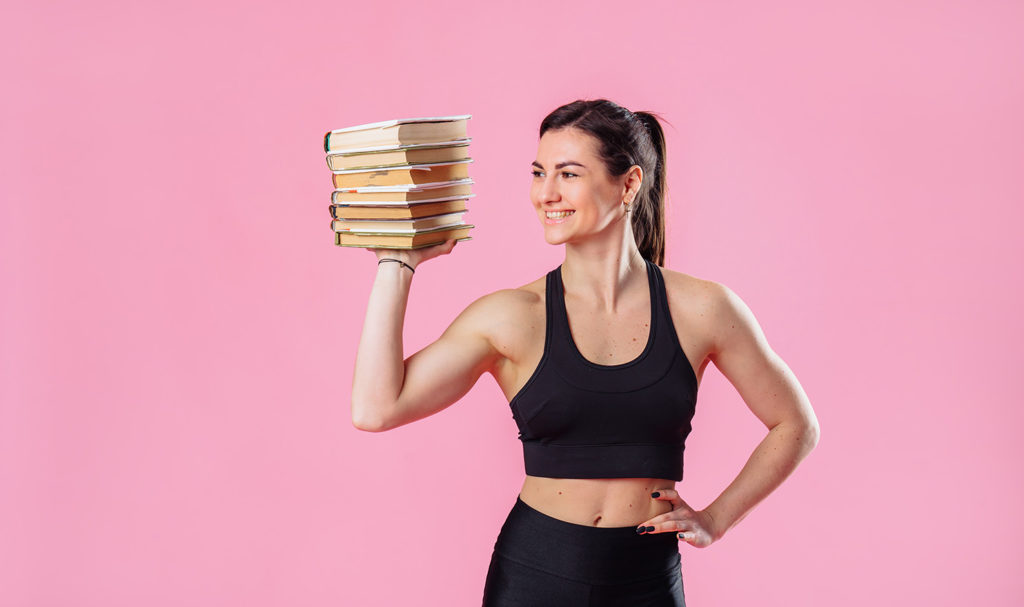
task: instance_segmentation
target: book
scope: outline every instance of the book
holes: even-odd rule
[[[469,159],[468,148],[469,139],[463,139],[454,145],[434,143],[379,147],[329,153],[326,158],[330,170],[337,170],[408,165],[415,164],[424,164]]]
[[[371,248],[416,249],[438,244],[453,238],[458,241],[472,240],[468,234],[469,230],[475,226],[471,224],[464,224],[456,227],[443,227],[411,234],[403,234],[364,232],[335,232],[335,245],[340,246],[347,246]]]
[[[329,205],[330,216],[335,219],[410,219],[466,210],[466,198],[412,204],[404,205],[363,205],[335,204]]]
[[[388,203],[403,202],[409,203],[432,200],[441,200],[453,197],[474,197],[475,194],[470,193],[471,179],[466,179],[443,183],[411,184],[392,186],[374,186],[354,188],[342,188],[332,191],[332,204],[347,203],[369,204],[375,202],[384,202]]]
[[[392,185],[411,185],[444,182],[468,178],[468,165],[473,159],[467,159],[451,162],[412,165],[384,168],[370,168],[339,170],[331,171],[335,188],[345,188]]]
[[[331,222],[332,231],[340,232],[344,231],[351,232],[372,232],[404,234],[409,234],[439,227],[452,227],[459,226],[465,211],[441,214],[410,219],[336,219]]]
[[[389,248],[412,249],[430,246],[454,239],[458,241],[470,240],[469,231],[475,226],[463,222],[468,199],[473,197],[467,166],[474,161],[469,154],[466,130],[469,114],[390,120],[336,129],[324,135],[324,148],[334,187],[329,208],[336,245],[369,248]]]
[[[326,152],[339,151],[348,148],[354,148],[386,145],[452,141],[466,138],[467,123],[471,114],[434,117],[397,119],[358,125],[333,130],[326,133],[324,137],[324,148]]]

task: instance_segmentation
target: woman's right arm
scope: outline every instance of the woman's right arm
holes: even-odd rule
[[[494,313],[492,299],[485,296],[472,303],[457,317],[437,340],[404,360],[402,336],[405,314],[413,273],[398,262],[380,263],[370,296],[356,358],[351,400],[353,425],[358,429],[376,432],[391,429],[431,415],[451,405],[468,392],[483,373],[494,364],[499,355],[486,332]],[[448,253],[455,244],[451,242],[420,250],[408,251],[378,250],[378,257],[401,259],[414,267],[433,256]]]

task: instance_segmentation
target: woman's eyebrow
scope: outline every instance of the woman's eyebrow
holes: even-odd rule
[[[567,166],[575,165],[583,168],[587,168],[583,164],[573,161],[565,161],[555,165],[555,169],[557,170]],[[533,161],[532,165],[542,169],[545,168],[539,162]]]

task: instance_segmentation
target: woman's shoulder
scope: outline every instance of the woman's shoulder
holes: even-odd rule
[[[545,277],[541,276],[540,278],[520,286],[503,288],[485,294],[479,297],[475,303],[479,303],[484,308],[493,313],[505,315],[526,312],[535,307],[543,304],[545,292]]]
[[[732,291],[721,282],[665,268],[661,268],[670,309],[674,318],[678,318],[683,324],[696,328],[700,328],[704,337],[709,338],[715,334],[717,330],[715,326],[721,315],[718,313],[724,303],[728,301]]]
[[[506,357],[514,357],[537,338],[537,331],[543,331],[545,326],[544,284],[545,280],[543,276],[535,281],[516,287],[504,288],[485,293],[470,303],[463,313],[474,330],[486,336],[494,347]]]
[[[538,307],[543,310],[545,286],[545,275],[528,283],[515,287],[503,288],[483,294],[469,305],[480,315],[491,318],[494,322],[520,321],[535,313]]]
[[[702,327],[704,336],[713,341],[720,341],[722,337],[739,332],[755,336],[761,333],[757,321],[750,309],[740,296],[732,289],[721,282],[697,277],[687,274],[666,269],[662,271],[665,279],[667,296],[674,316],[678,313],[694,326]]]
[[[661,271],[670,299],[675,295],[677,299],[683,299],[695,305],[720,297],[722,292],[726,287],[719,282],[663,267],[658,266]]]

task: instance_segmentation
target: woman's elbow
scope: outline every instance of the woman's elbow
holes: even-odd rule
[[[354,427],[359,430],[367,432],[382,432],[391,429],[384,416],[372,414],[373,408],[358,406],[354,401],[351,408],[352,412],[351,420]]]
[[[801,439],[805,443],[807,451],[814,449],[818,444],[820,437],[820,425],[817,419],[812,416],[802,424]]]

